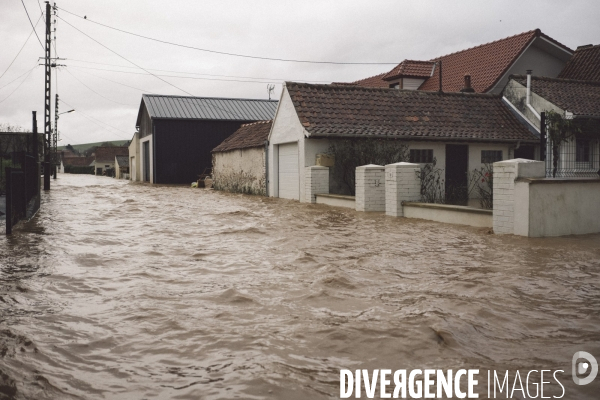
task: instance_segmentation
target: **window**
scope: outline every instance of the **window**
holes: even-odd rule
[[[411,149],[410,152],[410,162],[413,163],[432,163],[433,161],[433,150],[431,149]]]
[[[576,138],[576,162],[590,162],[590,139],[588,139]]]
[[[481,163],[484,164],[492,163],[500,161],[503,161],[502,150],[482,150],[481,153]]]

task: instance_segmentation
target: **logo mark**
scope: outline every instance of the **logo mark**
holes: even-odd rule
[[[597,361],[591,354],[584,351],[579,351],[574,354],[572,361],[572,375],[574,383],[578,385],[586,385],[590,383],[594,380],[598,373],[598,365]],[[581,378],[577,375],[582,375],[588,372],[589,370],[589,374],[586,378]],[[579,361],[583,359],[586,361]]]

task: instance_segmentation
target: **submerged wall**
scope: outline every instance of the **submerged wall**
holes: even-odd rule
[[[238,193],[242,193],[262,195],[266,195],[266,178],[265,151],[263,147],[252,148],[213,153],[213,186],[216,190],[220,190]]]

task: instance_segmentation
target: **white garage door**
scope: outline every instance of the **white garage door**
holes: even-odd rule
[[[279,145],[279,156],[278,160],[279,164],[279,176],[278,180],[279,192],[279,197],[289,199],[299,200],[299,182],[298,159],[298,144],[296,143]]]

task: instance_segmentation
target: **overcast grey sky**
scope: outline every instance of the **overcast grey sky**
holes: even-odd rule
[[[287,0],[172,0],[167,2],[156,0],[58,0],[59,16],[110,49],[155,74],[176,86],[196,96],[247,98],[267,98],[267,83],[276,84],[275,95],[278,99],[283,80],[299,80],[312,82],[351,81],[388,71],[393,65],[336,65],[296,63],[260,60],[221,55],[176,47],[128,35],[96,25],[92,21],[159,39],[212,50],[265,57],[322,61],[398,63],[405,59],[425,60],[537,28],[546,34],[573,49],[580,45],[600,43],[600,3],[596,0],[548,1],[414,0],[410,1],[318,0],[291,1]],[[58,93],[63,101],[59,111],[77,110],[59,117],[60,145],[132,138],[142,93],[186,95],[181,91],[139,69],[69,26],[57,18],[57,48],[59,56],[67,59],[58,73]],[[44,72],[42,65],[27,73],[44,53],[34,34],[29,39],[15,62],[0,80],[0,123],[9,123],[31,128],[31,110],[38,110],[38,126],[43,129]],[[32,30],[21,0],[0,0],[0,34],[2,38],[0,57],[0,75],[6,70]],[[42,0],[23,0],[35,25],[41,15]],[[40,19],[36,29],[43,42],[44,24]],[[88,17],[87,21],[65,11]]]

